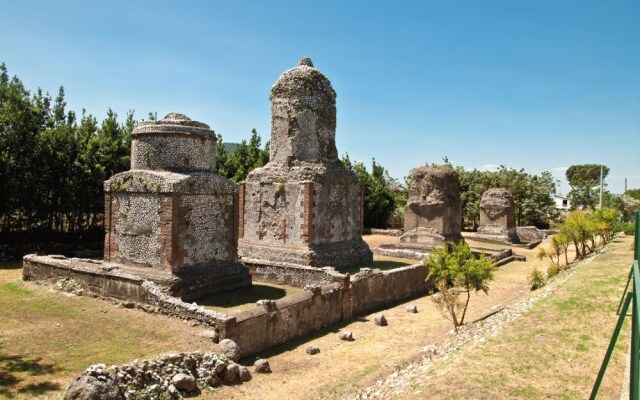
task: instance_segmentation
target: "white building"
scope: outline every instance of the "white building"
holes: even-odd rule
[[[566,211],[570,209],[571,205],[569,200],[567,197],[560,195],[554,194],[552,197],[555,203],[556,209]]]

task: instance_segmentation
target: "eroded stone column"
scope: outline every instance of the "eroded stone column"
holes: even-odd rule
[[[271,89],[271,119],[270,162],[264,167],[251,171],[244,184],[243,234],[239,242],[239,254],[241,261],[252,264],[282,266],[341,267],[355,265],[365,265],[372,262],[372,253],[360,236],[362,193],[356,176],[339,161],[335,141],[336,115],[336,94],[330,82],[313,64],[309,58],[303,58],[297,66],[284,72]]]

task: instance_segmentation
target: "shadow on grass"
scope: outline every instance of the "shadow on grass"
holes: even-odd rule
[[[362,317],[357,317],[355,318],[341,321],[317,331],[308,334],[298,338],[293,339],[283,344],[275,346],[269,349],[252,355],[247,357],[241,361],[241,364],[247,366],[253,365],[254,361],[259,358],[269,358],[279,354],[293,350],[300,346],[304,345],[331,333],[337,333],[342,329],[355,321],[362,322],[368,322],[369,319]]]
[[[18,376],[18,374],[26,374],[41,377],[44,375],[51,375],[61,370],[53,364],[47,364],[42,362],[41,358],[30,358],[19,355],[10,355],[0,354],[0,395],[9,398],[13,398],[17,392],[22,395],[28,394],[31,395],[41,395],[50,391],[56,391],[61,389],[60,384],[47,381],[29,384],[19,388],[16,387],[23,379]]]
[[[4,270],[21,269],[22,267],[22,261],[0,261],[0,270]]]
[[[379,269],[384,271],[407,266],[412,264],[403,262],[386,260],[374,260],[372,264],[364,266],[356,266],[337,269],[337,271],[344,274],[348,273],[353,275],[357,273],[363,268]]]
[[[238,289],[228,293],[206,297],[198,300],[198,304],[203,306],[228,308],[243,305],[249,303],[254,303],[260,300],[276,300],[286,296],[286,291],[283,289],[254,282],[252,286],[247,288]]]

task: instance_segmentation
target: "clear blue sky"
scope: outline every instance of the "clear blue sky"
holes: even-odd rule
[[[39,86],[55,95],[59,84],[65,87],[69,108],[79,111],[84,108],[102,120],[109,106],[123,116],[128,109],[135,109],[138,118],[145,118],[148,112],[181,112],[208,124],[230,142],[247,138],[254,126],[266,141],[270,128],[269,89],[283,71],[295,65],[301,56],[310,56],[332,82],[338,94],[337,149],[369,164],[373,156],[397,178],[402,178],[410,168],[448,156],[456,166],[486,168],[502,164],[536,173],[547,169],[563,177],[563,168],[575,163],[604,163],[610,167],[609,188],[619,194],[627,176],[630,188],[640,188],[640,1],[539,1],[358,1],[197,1],[100,1],[29,1],[3,0],[0,4],[0,59],[32,89]]]

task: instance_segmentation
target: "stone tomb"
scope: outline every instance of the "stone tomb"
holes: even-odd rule
[[[405,207],[405,221],[404,226],[405,232],[400,239],[400,245],[414,246],[429,249],[440,245],[447,241],[459,241],[463,240],[461,233],[462,213],[460,194],[460,185],[457,173],[451,167],[434,165],[420,167],[413,170],[407,203]]]
[[[237,261],[236,237],[237,215],[236,206],[237,190],[233,184],[215,172],[215,134],[207,125],[193,121],[181,114],[169,113],[161,120],[140,123],[132,132],[131,156],[131,170],[117,174],[104,183],[105,195],[105,238],[104,261],[52,259],[41,260],[33,256],[25,256],[23,273],[24,279],[49,280],[66,277],[75,279],[96,292],[111,297],[145,301],[149,291],[140,283],[146,280],[154,282],[171,295],[190,300],[209,294],[249,286],[251,279],[244,266]]]
[[[508,190],[500,188],[493,188],[486,191],[481,198],[480,207],[480,224],[474,239],[478,240],[491,241],[502,243],[519,243],[519,240],[516,229],[515,216],[515,208],[512,195]]]
[[[363,214],[363,190],[354,173],[347,169],[339,159],[335,143],[336,113],[335,92],[329,80],[314,67],[310,59],[304,57],[297,66],[284,72],[271,89],[271,119],[270,161],[267,165],[251,172],[240,188],[239,256],[241,261],[249,266],[294,267],[322,267],[329,266],[337,268],[372,263],[372,253],[361,237]]]

